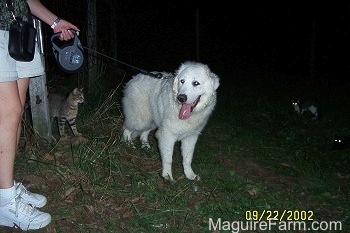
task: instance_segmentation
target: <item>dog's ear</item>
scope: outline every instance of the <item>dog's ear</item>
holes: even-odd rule
[[[182,63],[179,68],[175,71],[175,76],[176,76],[184,70],[187,64],[188,66],[189,62],[184,62],[186,63]]]
[[[211,72],[210,75],[213,85],[213,86],[215,89],[215,90],[219,87],[220,83],[219,82],[219,78],[215,73]]]
[[[172,89],[173,87],[173,91],[176,95],[178,92],[178,78],[177,73],[175,77],[174,78],[173,85]]]
[[[179,68],[175,71],[174,75],[175,77],[174,76],[173,89],[174,93],[176,93],[177,95],[178,91],[178,85],[179,79],[178,81],[178,76],[190,63],[191,62],[187,61],[183,63],[182,63]]]

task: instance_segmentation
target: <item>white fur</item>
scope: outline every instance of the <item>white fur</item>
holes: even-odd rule
[[[126,84],[122,100],[124,119],[122,140],[132,144],[133,134],[140,135],[140,139],[143,147],[149,148],[148,135],[151,131],[157,129],[156,136],[162,161],[162,176],[167,179],[173,180],[172,171],[172,158],[174,145],[177,141],[181,141],[181,152],[183,159],[183,167],[186,177],[191,180],[199,180],[199,176],[194,173],[192,169],[191,164],[196,143],[199,135],[205,126],[216,104],[216,91],[219,86],[219,80],[218,76],[211,72],[207,65],[200,63],[188,61],[182,64],[176,72],[174,79],[157,79],[146,75],[140,74],[136,75]],[[184,120],[179,118],[181,104],[176,98],[181,94],[187,96],[187,104],[194,103],[200,95],[200,101],[193,110],[189,118]],[[163,75],[169,75],[164,72]]]

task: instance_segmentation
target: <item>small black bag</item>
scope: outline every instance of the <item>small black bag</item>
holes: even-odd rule
[[[10,26],[9,35],[9,39],[8,50],[11,57],[18,61],[27,62],[32,61],[34,57],[36,38],[37,31],[32,24],[29,17],[30,22],[23,21],[20,17],[15,17],[13,12],[14,12],[13,6],[11,1],[7,1],[7,6],[13,15],[14,19]],[[29,14],[30,12],[28,8]]]
[[[18,17],[10,26],[9,35],[9,39],[8,50],[11,57],[18,61],[32,61],[34,57],[35,47],[35,40],[37,31],[29,22],[23,21]]]

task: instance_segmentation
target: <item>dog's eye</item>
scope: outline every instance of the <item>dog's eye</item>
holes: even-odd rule
[[[181,84],[184,84],[186,82],[184,81],[186,80],[182,79],[180,80]]]
[[[195,81],[191,84],[193,84],[193,86],[197,86],[201,84],[197,81]]]

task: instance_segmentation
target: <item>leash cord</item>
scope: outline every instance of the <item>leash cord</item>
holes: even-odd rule
[[[175,77],[173,75],[165,76],[161,73],[155,73],[149,72],[145,70],[139,68],[131,65],[127,63],[121,61],[110,56],[104,54],[88,47],[84,46],[81,46],[84,48],[93,53],[109,59],[122,64],[126,66],[130,67],[141,72],[142,74],[147,75],[154,78],[159,79],[167,79]]]

